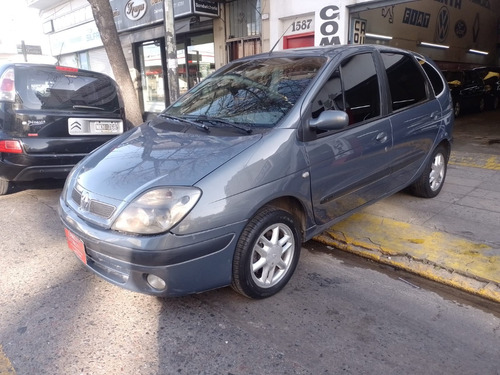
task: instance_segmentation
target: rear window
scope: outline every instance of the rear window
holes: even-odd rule
[[[111,78],[105,75],[91,72],[57,70],[51,67],[31,67],[16,67],[15,76],[16,90],[24,109],[71,110],[100,110],[112,112],[119,112],[120,106],[115,83]]]

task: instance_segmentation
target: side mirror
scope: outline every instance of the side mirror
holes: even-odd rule
[[[349,124],[349,118],[347,113],[343,111],[337,110],[328,110],[321,113],[318,118],[309,121],[309,127],[313,129],[317,129],[327,131],[334,130],[338,130],[347,127]]]

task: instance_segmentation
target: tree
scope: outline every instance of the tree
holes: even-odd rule
[[[91,6],[94,18],[98,29],[114,75],[124,101],[126,119],[136,127],[143,122],[142,115],[139,102],[123,51],[114,20],[113,13],[109,0],[87,0]]]

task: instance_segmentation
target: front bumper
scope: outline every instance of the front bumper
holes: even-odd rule
[[[59,207],[59,214],[64,226],[79,239],[83,242],[87,268],[111,283],[132,291],[158,296],[172,297],[195,293],[226,286],[231,283],[233,255],[237,240],[245,224],[244,222],[236,223],[225,227],[185,236],[179,236],[169,233],[153,236],[132,236],[103,229],[87,223],[77,216],[75,212],[68,207],[61,197]],[[147,281],[150,274],[162,279],[166,285],[164,289],[156,289]]]

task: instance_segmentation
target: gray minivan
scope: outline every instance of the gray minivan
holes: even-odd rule
[[[450,92],[443,76],[432,61],[414,53],[382,46],[348,45],[331,47],[280,51],[243,58],[226,65],[189,91],[157,117],[111,141],[87,157],[72,170],[61,195],[59,213],[64,225],[69,246],[90,270],[112,283],[131,290],[159,296],[177,296],[230,285],[241,294],[253,298],[263,298],[275,294],[285,286],[296,268],[302,243],[353,212],[382,198],[408,187],[418,196],[435,197],[443,186],[450,152],[453,114]]]
[[[24,63],[3,64],[0,68],[0,195],[7,194],[13,182],[50,178],[64,179],[75,164],[90,152],[115,136],[123,133],[126,128],[123,105],[116,82],[107,75],[75,68],[51,65]]]

